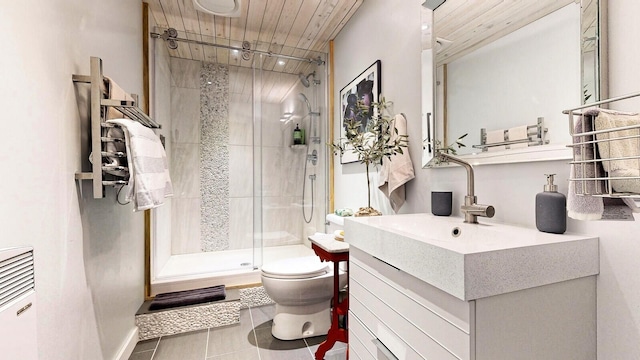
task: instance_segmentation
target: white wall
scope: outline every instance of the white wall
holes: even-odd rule
[[[394,8],[382,0],[367,0],[335,40],[336,92],[363,69],[377,59],[382,59],[382,84],[384,96],[396,102],[395,110],[408,114],[410,139],[418,137],[421,129],[418,121],[420,88],[419,13],[416,2],[394,2]],[[568,220],[568,231],[599,235],[601,267],[597,286],[598,358],[603,360],[626,359],[640,359],[640,279],[638,273],[640,218],[636,215],[636,222],[583,222]],[[546,173],[557,173],[561,192],[566,193],[569,168],[565,161],[523,164],[489,165],[476,168],[476,192],[480,203],[491,204],[496,207],[496,217],[492,220],[535,228],[534,198],[536,193],[542,191]],[[640,3],[629,0],[609,2],[610,31],[609,36],[610,82],[610,95],[615,96],[640,90],[640,70],[636,62],[640,55],[640,25],[634,15],[640,13]],[[466,182],[464,171],[459,167],[431,170],[419,169],[419,145],[414,142],[410,149],[416,168],[417,178],[410,182],[407,191],[407,202],[402,212],[429,212],[429,194],[431,190],[453,190],[455,204],[462,204]],[[338,160],[335,166],[335,207],[361,206],[366,200],[364,169],[361,165],[340,165]],[[640,102],[620,103],[618,109],[639,111]],[[363,34],[373,41],[361,41]],[[454,215],[461,215],[456,208]]]
[[[26,0],[3,3],[0,13],[0,32],[4,34],[3,49],[0,58],[0,105],[3,121],[3,138],[0,142],[0,216],[2,227],[0,248],[21,245],[34,246],[37,296],[38,350],[40,359],[114,359],[135,335],[134,314],[143,301],[143,214],[132,212],[132,207],[116,205],[114,190],[108,190],[105,199],[93,200],[89,181],[79,187],[73,176],[89,154],[80,154],[81,142],[81,115],[87,108],[78,105],[76,96],[88,92],[86,85],[73,85],[71,74],[89,74],[89,56],[100,56],[104,62],[104,72],[130,92],[142,94],[141,5],[139,1]]]
[[[381,59],[381,79],[382,95],[389,101],[393,101],[392,112],[406,114],[409,139],[409,151],[416,170],[416,178],[408,183],[407,190],[409,195],[401,212],[413,212],[426,211],[429,198],[424,196],[429,173],[420,170],[421,156],[421,109],[420,105],[421,87],[420,65],[421,57],[421,18],[418,0],[388,2],[381,0],[366,0],[354,16],[341,31],[335,40],[334,47],[335,70],[334,75],[335,91],[334,98],[339,100],[339,91],[376,60]],[[365,166],[359,163],[341,164],[337,156],[335,162],[335,208],[351,207],[355,210],[367,205]],[[387,213],[393,212],[384,195],[377,189],[378,179],[377,173],[372,167],[372,207]],[[339,139],[340,110],[336,106],[335,113],[334,139]]]

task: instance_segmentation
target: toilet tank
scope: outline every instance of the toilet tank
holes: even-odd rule
[[[343,230],[344,228],[344,218],[335,214],[331,213],[326,215],[325,229],[325,233],[330,234],[334,233],[337,230]]]

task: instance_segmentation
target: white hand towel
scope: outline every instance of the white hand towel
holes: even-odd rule
[[[173,191],[165,151],[158,136],[150,129],[135,121],[128,119],[113,119],[106,122],[122,125],[124,130],[128,164],[130,173],[129,182],[129,192],[126,199],[134,202],[134,211],[138,211],[158,207],[164,203],[164,198],[173,195]]]
[[[405,147],[402,154],[397,153],[389,159],[384,156],[379,176],[379,188],[389,200],[393,210],[397,213],[405,201],[405,184],[415,177],[413,166],[410,156],[408,147]],[[407,135],[407,126],[405,117],[401,114],[394,116],[393,125],[398,131],[392,133],[390,141],[394,141],[399,135]]]
[[[488,145],[497,143],[501,143],[505,141],[504,131],[505,130],[502,129],[498,130],[488,131],[486,134],[486,144]],[[496,151],[505,150],[507,146],[501,145],[497,146],[492,146],[487,148],[487,151]]]
[[[517,140],[521,140],[528,139],[528,132],[527,125],[522,125],[524,126],[520,126],[508,129],[508,135],[509,141]],[[514,144],[510,144],[509,147],[511,149],[521,148],[525,148],[529,146],[528,141],[526,142],[518,143]]]

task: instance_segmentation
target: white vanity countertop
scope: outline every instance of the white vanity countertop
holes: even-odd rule
[[[598,237],[566,233],[561,235],[544,233],[537,230],[501,224],[465,224],[460,217],[439,217],[428,214],[408,214],[371,217],[349,218],[345,220],[345,241],[354,246],[462,300],[471,300],[597,274],[599,273]],[[454,228],[459,232],[458,236],[453,236]]]

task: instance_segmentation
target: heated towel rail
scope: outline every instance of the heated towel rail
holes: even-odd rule
[[[126,152],[119,152],[107,151],[105,144],[121,140],[110,137],[107,133],[109,128],[116,125],[106,123],[108,108],[114,108],[125,116],[151,128],[160,128],[160,125],[143,112],[138,106],[138,97],[134,94],[130,94],[134,101],[115,99],[111,99],[110,87],[106,85],[107,80],[103,75],[101,58],[91,56],[90,63],[90,75],[72,75],[73,83],[81,83],[90,84],[90,110],[91,150],[90,161],[92,165],[92,172],[77,172],[75,176],[76,180],[93,180],[93,198],[104,198],[104,186],[128,185],[129,171],[125,166],[106,163],[104,159],[123,157],[127,156]]]
[[[608,99],[562,111],[568,116],[569,124],[569,131],[572,137],[573,143],[567,146],[573,149],[572,171],[569,181],[574,182],[576,194],[606,197],[621,197],[640,198],[640,115],[633,115],[629,113],[623,113],[613,121],[604,122],[597,119],[596,113],[602,108],[611,103],[640,96],[640,92]]]

